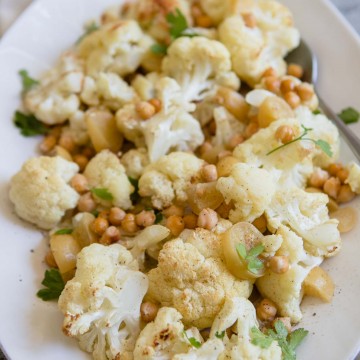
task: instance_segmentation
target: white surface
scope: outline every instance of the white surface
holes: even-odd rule
[[[54,360],[68,358],[72,360],[89,359],[77,348],[76,343],[64,337],[61,332],[61,317],[55,304],[45,303],[35,297],[45,268],[42,262],[46,247],[39,232],[15,218],[7,196],[9,179],[29,156],[34,154],[38,139],[26,139],[20,136],[11,123],[12,114],[19,105],[20,84],[17,73],[19,69],[26,68],[35,77],[55,60],[59,53],[74,42],[82,32],[82,24],[86,19],[94,17],[106,6],[116,0],[40,0],[25,13],[5,36],[0,44],[0,117],[2,124],[0,135],[0,206],[1,216],[0,221],[2,248],[0,255],[0,340],[11,360]],[[310,334],[298,351],[298,360],[317,359],[338,360],[352,359],[360,346],[360,308],[357,303],[360,296],[360,269],[358,262],[360,243],[357,238],[360,231],[360,225],[351,233],[344,236],[343,250],[337,257],[326,262],[325,266],[334,278],[337,288],[333,303],[329,305],[307,300],[304,307],[305,317],[301,325],[310,330]],[[306,40],[315,48],[320,60],[320,89],[323,96],[337,110],[350,105],[360,108],[360,73],[358,69],[360,62],[360,42],[323,0],[285,0],[295,13],[296,21]],[[360,134],[360,123],[353,128]],[[356,206],[360,208],[358,199]]]

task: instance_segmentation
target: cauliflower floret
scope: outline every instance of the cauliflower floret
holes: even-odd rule
[[[149,164],[149,160],[147,152],[145,148],[140,148],[138,149],[132,149],[125,153],[121,158],[121,162],[125,168],[127,175],[134,179],[138,179],[144,172],[145,167]]]
[[[288,226],[304,239],[304,245],[306,250],[311,254],[315,256],[333,256],[340,250],[341,244],[340,234],[338,228],[338,220],[334,219],[329,219],[327,204],[329,200],[327,195],[322,193],[310,193],[298,188],[284,189],[278,190],[265,212],[267,220],[268,228],[273,232],[283,224]]]
[[[256,285],[262,296],[271,300],[275,303],[281,316],[288,316],[294,324],[301,320],[302,316],[300,305],[303,295],[302,284],[305,279],[313,267],[319,265],[322,261],[322,257],[315,257],[311,256],[304,251],[304,247],[303,240],[288,228],[285,226],[281,225],[276,234],[282,237],[283,241],[281,246],[275,255],[282,255],[287,257],[290,265],[289,270],[283,274],[276,274],[268,269],[262,278],[257,279]]]
[[[234,223],[242,221],[247,221],[251,222],[263,214],[264,211],[270,203],[275,192],[276,187],[276,183],[273,177],[268,171],[254,167],[244,163],[238,163],[233,166],[230,175],[231,176],[219,178],[217,182],[217,188],[223,195],[226,203],[233,201],[235,207],[236,208],[230,211],[229,219]]]
[[[196,101],[204,99],[207,96],[216,92],[218,85],[224,86],[225,84],[237,91],[240,84],[235,74],[231,72],[231,65],[230,54],[223,44],[217,41],[201,37],[195,37],[191,38],[185,37],[180,37],[172,43],[168,49],[168,54],[164,59],[162,65],[162,69],[165,74],[175,79],[179,84],[184,94],[185,99],[189,101]]]
[[[12,177],[9,195],[12,202],[15,206],[15,210],[19,217],[34,224],[43,229],[52,229],[61,219],[67,210],[75,208],[79,199],[79,195],[69,184],[72,177],[78,173],[79,169],[78,165],[72,162],[66,160],[58,156],[54,157],[41,156],[27,160],[23,165],[20,171]]]
[[[150,299],[160,302],[164,306],[171,306],[175,308],[182,314],[184,323],[190,326],[195,326],[201,329],[211,326],[212,322],[228,297],[241,296],[248,297],[252,289],[251,282],[239,280],[228,271],[222,256],[220,239],[215,233],[201,229],[197,229],[189,241],[184,242],[180,239],[171,240],[165,244],[158,257],[158,267],[148,273],[150,283],[148,295]]]
[[[154,207],[160,209],[167,207],[175,200],[179,202],[186,202],[187,198],[187,194],[186,191],[192,177],[197,174],[204,164],[204,161],[189,153],[181,152],[172,152],[171,154],[163,156],[157,161],[149,165],[145,170],[139,181],[139,194],[142,196],[146,196],[151,197],[151,200]]]
[[[120,20],[103,25],[99,30],[97,30],[91,33],[84,38],[77,47],[77,51],[80,57],[84,59],[85,63],[86,74],[95,78],[101,72],[109,72],[124,76],[133,72],[139,67],[144,55],[154,42],[149,35],[144,34],[137,22],[133,20]]]
[[[347,168],[349,172],[349,174],[345,182],[347,185],[348,183],[351,189],[351,190],[357,194],[360,194],[360,166],[354,162],[352,162],[348,164]]]
[[[130,104],[125,106],[117,112],[116,116],[118,128],[128,140],[134,142],[137,147],[147,146],[150,162],[154,162],[167,153],[170,149],[183,150],[193,150],[197,147],[205,140],[200,125],[197,120],[187,112],[194,110],[194,105],[190,104],[183,99],[180,89],[175,80],[165,77],[156,85],[157,92],[157,96],[161,101],[162,105],[162,109],[157,113],[146,121],[143,121],[137,111],[135,104]]]
[[[226,18],[218,28],[220,40],[228,49],[231,53],[233,68],[236,73],[251,86],[256,85],[266,70],[271,67],[275,70],[280,77],[286,73],[286,64],[283,58],[287,53],[298,46],[300,41],[300,35],[298,30],[293,27],[293,22],[291,13],[285,6],[275,1],[269,0],[261,0],[257,1],[249,1],[240,11],[244,14],[252,13],[256,20],[256,27],[248,27],[242,16],[236,15]]]
[[[269,347],[265,349],[252,343],[252,333],[254,328],[260,331],[256,316],[255,308],[252,303],[245,298],[241,297],[228,298],[215,320],[211,329],[210,338],[215,338],[217,333],[225,332],[224,339],[225,351],[220,354],[219,360],[257,359],[266,360],[282,360],[282,352],[278,343],[274,340]],[[235,325],[236,331],[229,339],[226,330]]]
[[[86,145],[89,141],[90,140],[88,132],[87,125],[85,119],[85,114],[82,110],[77,110],[69,119],[69,130],[68,130],[71,137],[77,145]]]
[[[59,307],[65,317],[63,325],[63,331],[68,336],[77,338],[82,349],[93,354],[94,360],[113,360],[121,358],[131,359],[137,337],[140,332],[140,306],[148,287],[147,276],[137,270],[137,263],[123,246],[116,244],[108,246],[93,244],[85,248],[78,254],[76,276],[67,283],[59,299]]]
[[[135,190],[131,184],[126,174],[125,168],[120,162],[116,155],[107,150],[103,150],[90,160],[85,169],[84,174],[88,181],[90,188],[103,188],[109,191],[113,198],[111,202],[112,205],[117,206],[123,209],[129,209],[132,205],[130,198],[131,193]],[[97,199],[100,203],[106,206],[109,205],[109,201],[98,198]]]
[[[186,353],[176,355],[171,359],[176,360],[218,360],[220,355],[224,350],[224,346],[221,340],[217,338],[209,339],[209,340],[202,344],[200,348],[192,348]]]
[[[60,124],[67,120],[78,110],[80,105],[79,94],[81,91],[84,78],[83,69],[83,61],[70,51],[61,57],[57,65],[44,75],[39,84],[26,93],[24,99],[26,109],[31,113],[35,115],[36,118],[44,123],[49,125]]]
[[[122,10],[122,13],[125,18],[137,20],[143,29],[154,38],[160,42],[168,43],[171,40],[168,27],[168,23],[166,19],[166,15],[173,12],[177,9],[179,9],[186,19],[188,24],[192,25],[192,20],[189,1],[185,0],[139,0],[137,1],[132,1],[125,4]]]
[[[229,0],[225,1],[217,0],[200,0],[200,4],[202,9],[212,20],[215,24],[219,24],[222,21],[227,17],[235,14],[239,12],[240,8],[239,0]]]

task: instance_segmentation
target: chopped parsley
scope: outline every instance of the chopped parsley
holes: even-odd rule
[[[45,275],[43,280],[41,284],[45,286],[45,288],[38,291],[37,294],[38,297],[45,301],[53,300],[58,299],[65,286],[65,284],[61,276],[59,271],[56,269],[45,270]]]
[[[16,127],[20,129],[20,133],[24,136],[28,137],[33,136],[47,134],[49,130],[49,128],[47,127],[41,122],[32,115],[27,115],[19,111],[16,111],[13,120]]]
[[[112,194],[110,193],[108,189],[104,188],[92,188],[91,191],[92,195],[93,194],[97,197],[103,200],[108,201],[112,201],[114,198]]]
[[[301,125],[304,131],[303,132],[300,136],[272,150],[265,155],[269,155],[291,144],[292,143],[302,140],[306,141],[310,141],[312,142],[321,149],[324,153],[330,157],[334,154],[333,153],[331,149],[330,144],[324,140],[320,139],[316,140],[309,138],[305,137],[309,132],[313,130],[314,129],[308,128],[304,127],[306,126]]]
[[[193,347],[197,349],[201,347],[202,344],[196,339],[197,338],[191,337],[189,338],[186,332],[187,331],[183,331],[183,333],[186,338]]]
[[[99,28],[99,26],[94,22],[91,23],[85,27],[85,31],[83,35],[79,37],[79,38],[76,42],[76,44],[78,44],[82,42],[84,38],[93,32],[98,30]]]
[[[30,90],[34,86],[39,84],[39,81],[36,80],[30,77],[27,71],[23,69],[19,71],[19,74],[21,78],[22,82],[23,92],[26,92]]]
[[[163,219],[164,217],[162,213],[160,212],[156,212],[155,210],[155,224],[159,224]]]
[[[129,181],[134,188],[134,191],[130,196],[131,201],[134,203],[138,202],[140,199],[141,198],[138,192],[139,190],[139,188],[138,183],[139,183],[138,179],[135,179],[131,177],[128,177]]]
[[[65,229],[60,229],[55,232],[54,234],[57,235],[71,234],[73,231],[73,229],[67,228],[63,228]]]
[[[266,349],[270,347],[274,339],[270,336],[267,335],[262,332],[255,326],[250,329],[251,340],[252,344],[253,344],[262,348],[262,349]]]
[[[319,109],[317,109],[313,111],[314,116],[315,115],[322,114],[321,110]]]
[[[225,330],[220,333],[217,331],[215,334],[216,337],[222,340],[224,338],[225,334]]]
[[[260,244],[254,247],[247,252],[245,245],[241,243],[240,243],[236,245],[236,250],[240,258],[247,262],[247,267],[250,272],[254,274],[258,274],[260,271],[264,269],[264,265],[263,263],[258,257],[264,250],[264,246]]]
[[[342,110],[342,112],[338,114],[338,115],[342,121],[346,124],[349,124],[358,122],[360,117],[360,113],[355,109],[351,107],[349,107],[347,108]]]

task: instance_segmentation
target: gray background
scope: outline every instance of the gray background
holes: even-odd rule
[[[360,32],[360,1],[358,0],[331,0],[339,9],[347,19],[353,26],[357,31],[359,34]],[[0,351],[0,360],[6,360],[6,359],[2,354],[1,349]],[[356,360],[360,360],[360,356],[358,356]],[[0,25],[0,30],[2,30],[1,27]],[[16,2],[16,0],[12,1]]]

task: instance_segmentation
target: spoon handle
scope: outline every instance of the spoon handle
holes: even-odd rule
[[[319,95],[318,94],[320,108],[327,117],[333,121],[338,128],[356,157],[359,162],[360,160],[360,141],[358,137],[351,131],[349,127],[345,124],[343,122],[337,115],[334,111],[329,108],[329,107]]]

